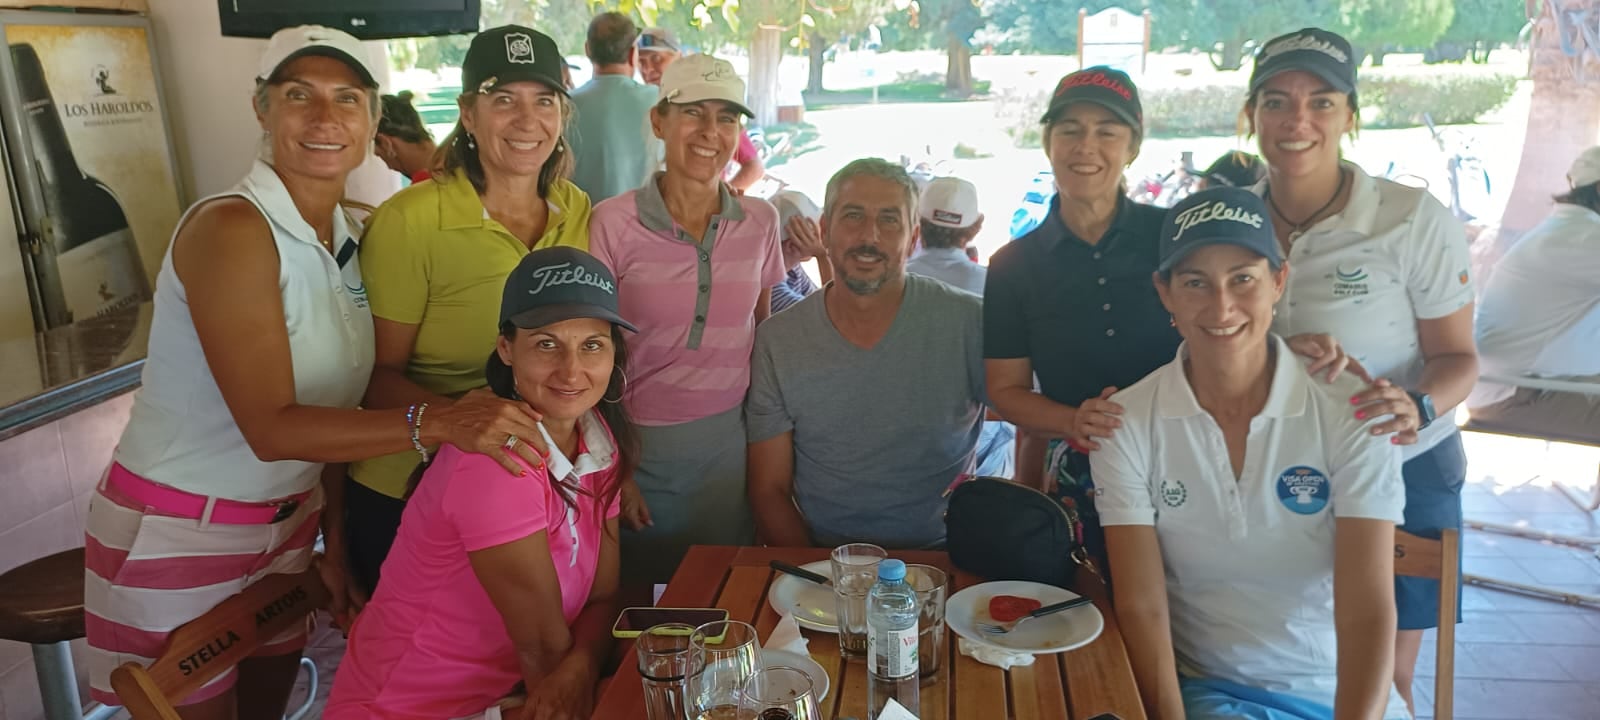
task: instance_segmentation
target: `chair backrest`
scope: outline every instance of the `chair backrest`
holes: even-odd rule
[[[128,662],[112,672],[111,685],[135,720],[180,720],[171,702],[187,697],[207,682],[239,663],[263,644],[299,623],[304,623],[310,613],[326,604],[329,594],[314,567],[298,574],[274,574],[264,578],[170,633],[165,649],[148,667]]]
[[[1437,579],[1441,582],[1437,636],[1437,649],[1433,717],[1437,720],[1451,720],[1453,716],[1453,680],[1456,618],[1459,602],[1458,579],[1459,573],[1458,556],[1459,531],[1447,528],[1437,540],[1418,537],[1399,530],[1395,534],[1395,575]]]

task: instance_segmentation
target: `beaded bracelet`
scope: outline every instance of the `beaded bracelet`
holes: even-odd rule
[[[407,420],[414,449],[421,457],[423,463],[427,463],[430,456],[428,450],[421,442],[421,428],[423,415],[428,406],[427,402],[413,405],[407,410]]]

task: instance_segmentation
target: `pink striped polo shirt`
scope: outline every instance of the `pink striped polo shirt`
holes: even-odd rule
[[[724,184],[721,189],[721,207],[700,239],[691,236],[673,222],[655,181],[596,205],[590,219],[590,252],[611,269],[617,278],[620,313],[640,331],[628,337],[629,362],[626,394],[629,412],[642,425],[673,425],[701,419],[738,407],[744,400],[750,377],[749,367],[755,332],[754,311],[761,292],[784,279],[785,271],[781,256],[777,210],[763,200],[733,196]]]

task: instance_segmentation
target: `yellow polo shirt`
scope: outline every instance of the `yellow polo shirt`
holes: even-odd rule
[[[424,181],[402,190],[378,208],[368,221],[360,248],[361,269],[374,317],[418,326],[415,345],[405,372],[408,378],[432,392],[453,397],[485,385],[484,365],[495,344],[499,309],[506,278],[530,249],[487,213],[465,173],[460,171],[446,182]],[[557,180],[548,191],[549,221],[534,249],[563,245],[587,250],[591,205],[588,196],[568,180]],[[355,481],[391,497],[402,498],[409,475],[420,460],[416,452],[409,451],[355,463],[350,470]]]

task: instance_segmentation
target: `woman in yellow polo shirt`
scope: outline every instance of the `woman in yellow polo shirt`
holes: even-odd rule
[[[553,39],[528,27],[502,26],[476,35],[463,62],[459,122],[442,144],[435,161],[439,173],[396,194],[372,215],[361,247],[363,275],[375,320],[375,368],[364,400],[367,408],[402,407],[423,401],[437,407],[486,384],[484,359],[495,345],[497,314],[506,277],[530,250],[563,244],[587,250],[590,199],[567,178],[574,163],[562,135],[573,110],[561,80],[562,58]],[[353,464],[346,488],[348,545],[353,576],[370,592],[399,526],[408,478],[419,462],[417,453],[401,453]]]

